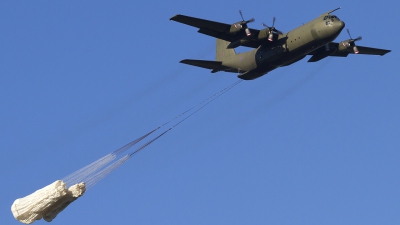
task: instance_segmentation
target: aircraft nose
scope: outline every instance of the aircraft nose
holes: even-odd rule
[[[342,21],[340,21],[340,26],[342,30],[345,26],[345,23]]]
[[[345,27],[345,23],[342,21],[337,21],[339,22],[335,23],[338,30],[340,31]]]
[[[332,25],[332,31],[333,33],[338,35],[343,29],[345,27],[345,23],[341,21],[335,21]]]

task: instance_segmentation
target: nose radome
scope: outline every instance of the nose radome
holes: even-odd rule
[[[345,23],[341,21],[335,21],[333,24],[332,29],[333,27],[333,33],[338,34],[342,31],[345,26]]]
[[[338,25],[338,29],[341,31],[345,26],[345,23],[343,21],[339,21]]]

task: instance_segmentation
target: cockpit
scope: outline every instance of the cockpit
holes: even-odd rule
[[[326,25],[332,25],[333,22],[337,21],[341,21],[337,16],[329,14],[330,15],[326,15],[324,18],[324,22],[325,20]]]
[[[333,23],[335,20],[340,21],[340,20],[337,16],[333,15],[329,15],[331,14],[327,15],[324,17],[324,20],[331,20]]]

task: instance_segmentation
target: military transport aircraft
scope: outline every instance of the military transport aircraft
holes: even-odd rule
[[[185,59],[180,63],[211,69],[213,73],[220,71],[239,73],[238,77],[245,80],[250,80],[258,78],[279,67],[287,66],[300,60],[308,55],[312,55],[308,62],[315,62],[330,56],[347,57],[348,54],[358,54],[379,55],[383,56],[392,50],[388,50],[359,46],[355,46],[355,42],[361,40],[361,37],[353,39],[347,29],[350,39],[338,43],[332,41],[338,37],[338,36],[345,26],[345,23],[332,13],[341,8],[337,8],[323,14],[317,18],[291,31],[284,33],[274,28],[275,20],[274,16],[271,28],[265,24],[261,24],[267,28],[260,30],[252,29],[247,26],[248,23],[254,22],[254,19],[244,20],[241,10],[239,12],[243,20],[233,24],[228,24],[201,19],[178,14],[169,19],[182,23],[199,28],[198,32],[204,34],[217,38],[216,45],[216,61],[198,60]],[[234,48],[241,46],[256,48],[248,52],[237,54],[234,49]]]

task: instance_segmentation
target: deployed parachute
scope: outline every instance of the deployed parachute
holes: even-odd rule
[[[50,222],[63,210],[71,203],[84,194],[86,190],[84,182],[72,186],[67,189],[65,182],[58,180],[51,184],[23,198],[15,200],[11,208],[11,210],[15,218],[21,222],[26,224],[30,224],[37,220],[43,219]]]
[[[129,159],[135,154],[149,145],[162,136],[187,119],[217,98],[241,82],[240,80],[227,87],[193,107],[186,111],[159,127],[153,130],[139,138],[116,150],[88,165],[74,172],[61,180],[58,180],[47,186],[23,198],[16,199],[12,205],[11,210],[15,218],[19,221],[25,224],[30,224],[37,220],[43,219],[49,223],[62,211],[70,204],[84,194],[86,190],[90,189],[102,179]],[[167,124],[196,108],[196,110],[169,128],[134,151],[124,156],[117,160],[118,156],[126,151],[142,140],[163,127]]]
[[[110,164],[116,157],[158,129],[156,129],[115,151],[76,171],[61,180],[58,180],[47,186],[25,197],[21,198],[15,200],[11,207],[11,210],[15,219],[25,224],[30,224],[37,220],[43,219],[48,222],[50,222],[71,203],[84,194],[87,189],[93,186],[113,170],[126,161],[127,157],[124,157],[114,163]]]

